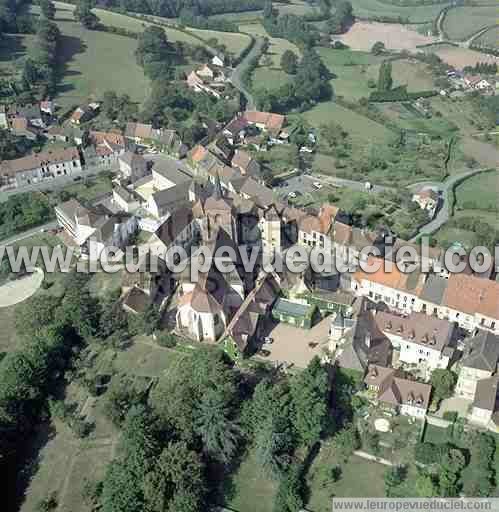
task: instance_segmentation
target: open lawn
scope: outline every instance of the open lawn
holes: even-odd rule
[[[489,48],[499,48],[499,26],[490,29],[486,32],[473,41],[474,44],[483,46]]]
[[[277,491],[277,483],[272,480],[264,474],[262,469],[257,460],[254,452],[250,452],[246,459],[242,462],[232,482],[232,487],[226,498],[226,505],[232,510],[240,512],[272,512],[275,495]]]
[[[88,178],[64,188],[64,191],[76,196],[79,200],[86,201],[90,201],[104,194],[112,192],[112,185],[110,179],[105,176],[101,175],[97,177]]]
[[[168,370],[172,365],[177,363],[179,359],[187,356],[181,352],[157,346],[150,338],[144,337],[140,337],[124,350],[117,351],[110,349],[103,352],[99,357],[96,367],[99,372],[106,373],[113,371],[139,377],[158,377]]]
[[[456,207],[463,210],[470,210],[498,211],[499,176],[499,172],[487,172],[472,177],[466,180],[457,187],[455,191],[456,199]]]
[[[457,69],[461,69],[467,66],[474,66],[478,63],[497,63],[497,58],[491,55],[486,54],[466,48],[462,48],[447,44],[438,44],[440,45],[435,45],[425,48],[425,51],[433,53],[440,57],[443,61]]]
[[[58,3],[55,20],[61,32],[61,39],[59,57],[59,61],[63,68],[63,77],[59,85],[57,101],[63,108],[86,102],[91,99],[99,99],[106,90],[113,90],[120,94],[127,94],[135,101],[142,102],[148,94],[149,88],[149,82],[136,62],[134,54],[137,44],[134,39],[97,31],[90,31],[85,29],[73,19],[72,10],[73,6]]]
[[[356,456],[352,456],[347,463],[339,464],[339,461],[335,459],[334,454],[330,445],[323,445],[322,449],[312,465],[308,477],[308,483],[310,490],[310,498],[306,509],[316,512],[329,512],[331,508],[331,497],[384,497],[384,484],[383,475],[387,468],[380,464],[366,460]],[[331,468],[338,464],[341,468],[341,476],[337,482],[322,485],[321,470],[326,467]]]
[[[311,14],[315,12],[319,12],[318,9],[313,7],[308,3],[302,0],[291,0],[290,3],[277,4],[273,5],[278,9],[280,15],[289,14],[293,14],[298,16],[302,16],[306,14]],[[318,1],[315,6],[318,7],[319,3]]]
[[[370,51],[373,45],[378,41],[383,42],[388,49],[399,50],[416,50],[417,46],[432,43],[438,39],[434,37],[420,34],[404,25],[393,23],[365,22],[358,21],[344,34],[334,38],[342,41],[354,50]]]
[[[461,6],[450,9],[446,15],[443,24],[443,28],[448,37],[454,41],[464,41],[483,28],[497,24],[498,11],[497,6],[483,7],[475,6],[471,7]]]
[[[395,5],[390,2],[385,2],[381,0],[351,0],[355,17],[366,19],[372,19],[378,17],[385,16],[393,18],[400,17],[404,19],[408,19],[411,23],[418,23],[427,21],[431,21],[437,17],[440,12],[447,4],[424,5],[402,6]]]
[[[383,125],[369,119],[353,111],[341,106],[333,101],[321,103],[303,114],[304,118],[308,120],[313,127],[317,128],[322,124],[327,123],[332,121],[341,125],[351,136],[353,144],[363,146],[368,142],[375,143],[385,144],[394,137],[394,133]]]

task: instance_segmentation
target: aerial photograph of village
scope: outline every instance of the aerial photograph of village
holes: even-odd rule
[[[0,468],[3,475],[3,512],[261,512],[402,511],[399,505],[447,504],[446,510],[499,510],[499,0],[0,0]]]

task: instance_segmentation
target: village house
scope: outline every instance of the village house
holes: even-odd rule
[[[466,75],[463,80],[465,87],[472,90],[477,91],[482,91],[491,88],[491,83],[485,79],[479,76],[475,75]]]
[[[30,124],[28,120],[24,117],[16,117],[12,119],[10,124],[11,128],[11,133],[19,137],[24,137],[30,140],[36,140],[41,133],[40,129],[35,127]]]
[[[112,200],[115,206],[121,211],[131,214],[137,211],[141,205],[141,198],[134,193],[121,186],[117,185],[113,187],[113,193]]]
[[[67,148],[69,149],[52,150],[46,151],[12,160],[4,160],[0,165],[0,172],[1,188],[5,189],[10,188],[18,188],[45,180],[64,175],[71,175],[82,170],[80,155],[76,148]]]
[[[77,107],[73,113],[70,118],[71,123],[76,124],[74,125],[79,125],[86,122],[90,120],[96,116],[99,110],[100,106],[98,103],[90,103],[90,104]]]
[[[261,179],[261,167],[259,163],[247,152],[242,150],[236,149],[231,163],[232,167],[236,168],[240,171],[243,176],[250,176],[254,178],[258,181],[262,180]]]
[[[442,289],[441,300],[432,304],[427,304],[425,308],[421,306],[429,314],[435,314],[439,317],[454,321],[462,328],[470,332],[476,329],[488,330],[499,335],[499,282],[471,275],[462,274],[451,274],[444,287],[439,283]],[[437,293],[436,299],[440,298]]]
[[[373,269],[378,268],[373,272],[365,272],[360,269],[352,275],[352,289],[358,295],[366,296],[376,303],[384,303],[392,309],[407,314],[411,313],[417,309],[417,302],[423,288],[424,280],[424,276],[417,270],[411,273],[404,273],[399,270],[395,264],[379,258],[370,257],[368,261],[369,267]],[[388,268],[384,267],[388,264]]]
[[[477,382],[475,394],[470,415],[468,417],[471,423],[473,423],[483,427],[488,427],[493,421],[492,430],[497,431],[497,425],[499,425],[499,415],[497,414],[499,407],[499,403],[498,399],[499,395],[499,376],[495,375],[489,378],[482,379]]]
[[[433,217],[436,211],[437,207],[439,203],[439,194],[430,188],[428,188],[416,193],[412,197],[412,201],[417,203],[421,209],[426,210],[431,218]]]
[[[378,327],[389,340],[399,355],[398,361],[426,370],[430,373],[436,369],[447,369],[454,353],[454,347],[456,327],[453,323],[426,315],[422,313],[412,313],[408,316],[400,316],[387,312],[378,312],[375,317]]]
[[[376,400],[393,409],[403,415],[419,419],[424,419],[430,403],[431,387],[430,385],[408,380],[400,376],[397,371],[391,368],[386,368],[376,365],[370,365],[367,372],[364,382],[368,389],[375,393]]]
[[[298,244],[305,246],[311,249],[317,247],[328,250],[332,252],[332,247],[331,235],[334,223],[339,210],[336,206],[325,204],[321,206],[317,215],[310,214],[300,218],[298,222]]]
[[[67,245],[75,246],[80,249],[81,256],[93,260],[99,259],[106,247],[114,247],[123,248],[131,235],[137,231],[137,220],[133,217],[126,215],[113,215],[103,207],[84,207],[77,199],[72,199],[55,207],[56,218],[67,238]]]
[[[211,62],[214,66],[223,67],[224,65],[224,60],[223,56],[215,55],[211,60]]]
[[[54,102],[49,100],[45,100],[40,102],[40,108],[41,112],[50,116],[54,116],[55,115],[56,107]]]
[[[458,379],[455,390],[456,395],[469,400],[474,400],[478,382],[483,379],[487,379],[496,373],[499,356],[499,337],[488,332],[481,331],[470,340],[461,360],[459,365],[460,367]]]
[[[118,160],[119,166],[119,172],[122,178],[133,183],[147,175],[148,171],[148,165],[146,160],[140,155],[128,151],[119,156]]]

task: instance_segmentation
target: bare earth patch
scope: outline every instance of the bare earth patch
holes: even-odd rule
[[[474,66],[478,63],[499,63],[499,58],[497,57],[469,49],[450,46],[443,46],[439,48],[437,46],[433,52],[440,57],[443,61],[460,70],[466,66]]]
[[[345,35],[337,37],[354,50],[370,51],[373,45],[378,41],[384,42],[386,48],[396,50],[416,50],[417,46],[432,43],[436,41],[436,37],[422,35],[400,24],[395,24],[372,22],[356,22]]]
[[[33,273],[26,276],[25,277],[8,282],[0,287],[0,308],[8,307],[24,301],[30,297],[39,289],[44,278],[44,272],[40,269],[36,269]]]

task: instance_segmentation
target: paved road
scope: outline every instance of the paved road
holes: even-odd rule
[[[414,242],[419,236],[433,234],[449,220],[451,215],[450,196],[455,185],[464,180],[482,172],[486,171],[486,169],[475,169],[452,175],[443,182],[426,182],[413,185],[409,187],[415,191],[423,189],[421,188],[431,187],[440,191],[442,204],[435,217],[428,223],[421,227],[417,235],[410,240],[410,242]]]
[[[258,37],[255,41],[254,45],[252,49],[233,71],[230,80],[233,86],[237,89],[246,97],[247,103],[246,110],[256,110],[256,105],[254,99],[250,91],[245,86],[242,81],[242,75],[248,67],[250,62],[252,59],[261,55],[261,51],[264,43],[264,38]]]
[[[12,245],[18,242],[31,237],[39,233],[47,231],[53,229],[55,229],[58,225],[56,221],[50,221],[50,222],[28,230],[24,232],[0,241],[0,245],[6,246],[8,245]]]

